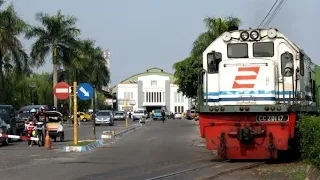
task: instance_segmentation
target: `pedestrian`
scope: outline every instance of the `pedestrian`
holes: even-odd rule
[[[129,111],[129,119],[131,119],[131,111]]]
[[[77,117],[78,125],[79,126],[82,124],[80,122],[81,118],[79,113],[77,113]]]
[[[162,116],[162,120],[164,124],[165,118],[165,114],[164,110],[162,110],[161,114]]]

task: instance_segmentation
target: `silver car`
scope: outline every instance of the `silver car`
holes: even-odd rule
[[[95,124],[96,126],[102,124],[108,124],[109,126],[113,126],[114,122],[114,119],[113,112],[109,110],[100,110],[102,111],[98,111],[96,114],[95,120]]]

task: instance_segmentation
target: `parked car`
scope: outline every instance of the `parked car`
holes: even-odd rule
[[[4,121],[5,120],[0,119],[0,133],[9,134],[10,134],[9,131],[10,126]],[[9,141],[9,139],[4,137],[0,137],[0,143],[2,143],[2,145],[8,145]]]
[[[108,124],[109,126],[113,126],[114,122],[113,112],[109,110],[100,110],[102,111],[98,111],[95,116],[95,125],[98,126],[102,124]]]
[[[114,120],[125,120],[126,116],[125,112],[120,111],[116,111],[114,114]]]
[[[133,121],[138,120],[146,116],[145,114],[145,110],[134,110],[132,116]]]
[[[156,109],[154,112],[153,116],[153,120],[161,120],[162,116],[161,112],[163,111],[160,109]]]
[[[12,105],[0,105],[0,118],[8,125],[7,127],[8,133],[12,135],[16,135],[17,133],[17,124],[15,116],[14,109]]]
[[[85,122],[89,120],[92,120],[92,114],[87,114],[83,112],[77,112],[78,117],[79,115],[80,121],[81,121]],[[73,115],[71,115],[71,119],[73,120]]]
[[[186,114],[185,115],[185,119],[190,120],[194,119],[192,118],[190,110],[187,110]]]
[[[174,115],[174,119],[182,119],[182,116],[180,112],[176,112]]]

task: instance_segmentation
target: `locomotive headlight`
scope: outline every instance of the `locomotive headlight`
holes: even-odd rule
[[[232,33],[226,32],[224,34],[223,32],[222,38],[223,36],[223,40],[227,42],[231,40],[232,39],[231,34]]]
[[[246,31],[242,31],[240,34],[241,39],[244,41],[246,41],[249,37],[249,33]]]
[[[273,38],[275,38],[277,34],[276,35],[276,30],[274,29],[269,29],[267,33],[268,37],[272,39]]]
[[[259,32],[255,30],[253,31],[251,31],[250,35],[251,39],[256,40],[259,38]]]
[[[284,76],[287,77],[291,77],[293,74],[293,72],[291,68],[285,68],[284,71]]]

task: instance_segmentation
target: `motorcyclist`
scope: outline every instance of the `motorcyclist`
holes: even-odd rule
[[[35,126],[35,125],[38,121],[37,114],[35,113],[37,113],[36,109],[32,109],[30,110],[31,116],[29,118],[29,122],[26,123],[25,130],[27,131],[30,124],[28,123],[31,122],[32,122],[33,125]],[[31,146],[36,143],[33,141],[32,142],[30,145]],[[31,134],[34,136],[36,136],[36,134],[33,134],[37,132],[34,132],[34,133]]]
[[[46,114],[46,110],[45,107],[41,106],[40,109],[38,116],[38,120],[41,122],[47,123],[48,122],[48,118]]]
[[[31,115],[29,121],[32,121],[34,125],[35,124],[37,123],[35,122],[38,122],[37,112],[36,109],[31,109],[30,111]]]

